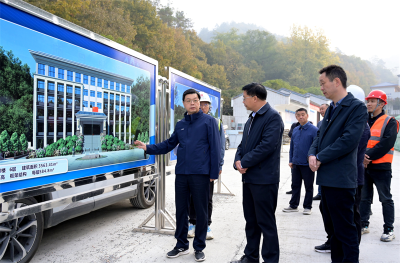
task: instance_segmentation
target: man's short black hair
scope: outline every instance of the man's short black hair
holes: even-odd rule
[[[265,101],[267,97],[267,92],[265,88],[262,84],[258,83],[251,83],[246,85],[241,89],[244,91],[250,96],[256,96],[261,100]]]
[[[308,114],[307,109],[303,108],[298,108],[300,109],[297,109],[295,113],[297,114],[298,112],[303,111],[307,114]]]
[[[319,74],[321,74],[325,73],[327,78],[332,82],[335,78],[339,78],[344,88],[347,88],[346,84],[347,80],[347,76],[343,68],[337,65],[329,65],[329,66],[322,68],[319,72]]]
[[[194,89],[190,89],[186,90],[183,94],[182,99],[183,102],[185,99],[186,95],[193,94],[197,94],[199,101],[201,97],[199,92]]]

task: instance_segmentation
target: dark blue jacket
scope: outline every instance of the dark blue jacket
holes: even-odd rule
[[[368,124],[368,122],[366,125],[358,146],[357,161],[358,178],[357,179],[358,185],[364,185],[364,163],[363,165],[364,157],[365,155],[368,142],[371,135],[370,132],[370,128]]]
[[[364,130],[368,117],[366,105],[349,93],[337,107],[332,117],[330,113],[333,109],[332,105],[328,108],[320,128],[307,155],[318,155],[321,165],[318,170],[316,184],[323,186],[342,188],[357,188],[357,155],[358,145]]]
[[[209,175],[211,179],[218,179],[219,175],[220,151],[220,138],[217,124],[214,118],[209,115],[205,114],[200,110],[197,114],[189,115],[185,113],[184,118],[177,123],[174,131],[169,139],[157,144],[151,145],[147,145],[146,153],[153,155],[165,154],[171,151],[179,144],[177,155],[177,162],[175,170],[175,174],[204,174]]]
[[[289,163],[292,163],[296,165],[301,165],[308,166],[308,152],[312,143],[314,139],[317,135],[318,128],[309,122],[307,122],[304,126],[298,125],[293,131],[292,137],[291,137],[289,157]]]
[[[238,147],[235,158],[235,162],[241,160],[242,168],[248,168],[247,172],[241,176],[244,183],[261,184],[274,184],[279,183],[280,177],[280,154],[282,138],[284,127],[280,114],[267,103],[256,114],[253,120],[250,113],[250,117],[246,123],[244,128],[242,141]]]

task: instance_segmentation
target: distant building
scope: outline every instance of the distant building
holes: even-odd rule
[[[123,76],[45,53],[29,50],[36,62],[36,72],[34,76],[34,82],[33,145],[34,149],[45,147],[61,138],[74,135],[85,135],[85,147],[93,150],[100,147],[100,134],[112,135],[127,143],[131,143],[131,136],[129,127],[131,122],[131,86],[134,80]]]
[[[323,104],[331,102],[323,96],[314,95],[310,93],[302,94],[283,88],[276,90],[266,87],[267,93],[267,101],[271,106],[273,108],[278,111],[281,116],[284,123],[285,129],[290,129],[292,123],[297,122],[295,115],[295,111],[300,108],[304,108],[307,109],[309,116],[309,120],[316,126],[317,124],[322,118],[319,112],[319,107]],[[242,94],[239,94],[231,99],[231,105],[233,108],[233,118],[224,117],[225,122],[224,124],[228,125],[228,129],[227,133],[230,137],[231,148],[236,148],[241,140],[244,126],[251,112],[244,107]],[[226,123],[227,120],[230,123]]]
[[[385,107],[386,110],[389,115],[396,116],[400,114],[400,75],[398,75],[399,79],[399,83],[398,84],[390,83],[386,82],[378,84],[374,86],[370,86],[371,90],[381,90],[385,92],[388,98],[388,103]]]

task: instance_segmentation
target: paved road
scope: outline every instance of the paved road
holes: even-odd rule
[[[174,237],[158,234],[145,234],[132,231],[151,213],[153,208],[142,210],[132,208],[128,201],[123,201],[81,217],[70,220],[45,231],[42,243],[32,262],[137,262],[195,262],[193,253],[174,259],[166,258],[165,253],[174,247],[175,241]],[[286,153],[282,153],[281,164],[281,180],[276,214],[281,253],[281,262],[330,262],[330,255],[313,252],[313,246],[322,244],[325,240],[325,236],[320,213],[318,207],[319,201],[314,201],[313,214],[308,216],[298,213],[287,214],[282,212],[283,207],[287,207],[290,197],[284,193],[290,189],[290,170],[288,166],[288,149],[285,145]],[[231,149],[226,154],[225,164],[223,171],[222,180],[236,196],[215,195],[212,229],[216,239],[207,242],[207,247],[204,251],[207,258],[206,262],[228,262],[242,255],[245,243],[244,220],[242,211],[241,184],[241,177],[232,167],[235,150]],[[360,262],[400,262],[400,256],[400,153],[396,152],[394,162],[393,172],[392,191],[396,209],[395,232],[398,237],[392,243],[384,243],[379,240],[382,230],[383,221],[381,205],[376,194],[372,208],[373,214],[370,227],[371,233],[363,236],[360,249]],[[174,174],[166,178],[166,207],[174,216]]]

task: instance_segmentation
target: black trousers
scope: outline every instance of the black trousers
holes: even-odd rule
[[[305,190],[306,190],[303,206],[306,209],[311,209],[312,207],[313,190],[314,178],[315,174],[308,166],[298,165],[293,164],[292,175],[292,195],[291,199],[289,203],[291,208],[296,208],[299,206],[300,198],[301,191],[302,181],[304,181]]]
[[[365,184],[362,193],[362,199],[360,207],[361,218],[363,226],[369,226],[369,221],[371,208],[371,204],[373,199],[373,184],[375,184],[379,196],[379,200],[382,205],[382,210],[384,222],[384,229],[393,229],[394,227],[395,214],[394,203],[392,198],[391,189],[390,190],[391,185],[392,171],[390,170],[381,170],[365,169]]]
[[[359,246],[357,228],[354,222],[354,210],[356,189],[348,188],[338,188],[322,186],[321,189],[321,206],[325,229],[330,226],[331,238],[330,236],[331,252],[331,258],[332,262],[359,262]]]
[[[361,240],[361,227],[362,229],[361,222],[360,210],[361,194],[363,186],[364,185],[359,185],[356,189],[354,209],[354,222],[356,226],[359,244],[360,244]],[[326,224],[324,220],[324,222],[325,230],[327,234],[328,239],[326,243],[330,244],[330,239],[333,234],[333,226],[328,221]],[[322,202],[320,202],[319,208],[322,216]]]
[[[176,215],[176,226],[175,237],[177,241],[175,248],[189,248],[189,242],[187,238],[188,232],[188,215],[189,211],[190,195],[192,195],[195,208],[197,212],[197,223],[195,231],[195,237],[193,243],[193,248],[198,251],[202,250],[206,247],[207,221],[207,210],[209,195],[209,186],[210,180],[209,175],[185,175],[177,174],[175,181],[175,193]]]
[[[245,228],[247,243],[244,252],[247,258],[251,261],[259,262],[259,250],[261,235],[263,235],[263,242],[261,252],[264,262],[279,262],[279,243],[275,215],[277,204],[278,190],[279,184],[255,184],[243,183],[243,207],[246,224]]]
[[[211,215],[212,217],[213,203],[213,199],[214,185],[214,181],[209,183],[209,193],[208,212],[208,226],[210,226],[212,222]],[[190,199],[189,218],[189,222],[194,225],[196,225],[196,211],[194,205],[193,198],[191,195]]]

